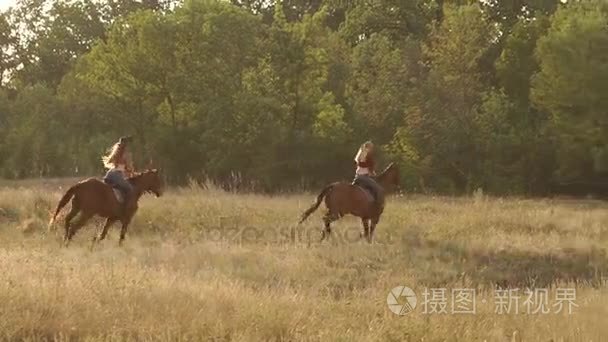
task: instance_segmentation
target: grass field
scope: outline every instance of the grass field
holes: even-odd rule
[[[333,238],[320,245],[320,212],[300,227],[294,226],[300,213],[311,204],[314,194],[276,196],[242,195],[192,188],[170,190],[161,198],[145,197],[122,248],[117,247],[118,227],[113,228],[108,239],[91,251],[88,246],[101,220],[80,231],[70,248],[60,247],[62,219],[54,231],[46,231],[50,212],[60,197],[59,181],[35,190],[35,184],[4,186],[0,191],[0,340],[119,341],[125,340],[304,341],[606,341],[608,337],[608,204],[600,202],[504,199],[487,198],[481,195],[467,198],[440,198],[409,196],[390,198],[373,246],[358,240],[359,222],[352,217],[335,224]],[[387,308],[388,291],[402,284],[415,290],[419,302],[414,311],[400,317]],[[460,288],[475,290],[475,314],[452,313],[452,302]],[[518,290],[518,312],[498,313],[496,288]],[[446,288],[447,314],[430,313],[433,304],[443,300],[424,300],[424,290]],[[527,313],[543,300],[526,303],[526,288],[547,291],[549,313]],[[575,306],[570,315],[565,308],[558,314],[557,297],[564,288],[576,290]]]

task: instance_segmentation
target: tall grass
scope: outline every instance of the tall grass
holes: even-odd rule
[[[331,240],[320,244],[320,214],[315,214],[303,226],[295,226],[299,215],[315,197],[309,194],[278,196],[241,195],[197,188],[174,189],[161,198],[144,197],[122,249],[117,246],[118,226],[113,229],[109,238],[90,252],[89,244],[101,220],[81,229],[69,249],[60,246],[62,229],[47,231],[46,222],[60,195],[57,184],[40,188],[30,183],[26,187],[12,186],[0,190],[0,340],[104,340],[329,341],[601,341],[608,337],[606,276],[608,272],[608,206],[600,202],[586,202],[488,198],[480,194],[472,198],[392,197],[377,230],[376,244],[370,245],[358,239],[359,221],[349,217],[336,224]],[[576,288],[576,307],[572,314],[496,314],[493,299],[495,288],[547,288],[551,299],[561,287]],[[476,314],[423,314],[421,305],[424,288],[475,288],[477,296]],[[397,316],[387,309],[386,298],[389,290],[398,285],[410,286],[417,293],[419,306],[406,316]]]

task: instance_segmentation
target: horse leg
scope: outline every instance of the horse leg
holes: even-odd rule
[[[67,247],[69,243],[77,231],[84,226],[89,219],[93,216],[92,214],[82,213],[82,214],[79,218],[74,224],[70,226],[67,236],[65,240],[65,244]]]
[[[108,218],[104,224],[102,229],[99,235],[94,235],[92,243],[94,244],[98,241],[100,241],[104,240],[109,230],[109,227],[117,220],[109,218]]]
[[[110,227],[110,226],[117,220],[108,218],[105,223],[103,228],[99,236],[98,240],[101,241],[105,239]]]
[[[364,229],[362,234],[361,237],[364,238],[369,239],[370,232],[369,219],[367,218],[362,218],[361,221]]]
[[[373,237],[375,230],[376,227],[379,221],[379,217],[376,217],[371,220],[370,230],[369,228],[368,242],[371,243],[373,242]]]
[[[130,222],[130,219],[124,219],[126,220],[122,221],[122,225],[120,233],[119,246],[122,246],[123,242],[125,238],[128,226]]]
[[[73,203],[70,211],[66,216],[64,224],[64,228],[65,232],[64,237],[64,241],[68,241],[69,235],[70,227],[72,219],[78,214],[79,210],[79,208]]]
[[[331,234],[331,223],[336,220],[337,220],[338,217],[336,217],[337,215],[331,213],[331,211],[328,211],[323,217],[324,226],[324,230],[322,232],[321,242]]]
[[[320,242],[324,241],[326,237],[328,237],[331,233],[331,221],[324,218],[323,220],[324,222],[324,228],[322,231],[322,235],[320,241]]]

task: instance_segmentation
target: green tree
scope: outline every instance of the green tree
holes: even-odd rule
[[[345,19],[340,30],[347,40],[353,44],[355,44],[364,38],[368,38],[375,33],[383,35],[396,42],[406,38],[420,38],[424,36],[428,33],[427,27],[435,17],[439,7],[434,1],[420,0],[400,0],[378,1],[345,2],[338,0],[331,0],[328,2],[338,8],[346,7],[346,13]],[[350,4],[346,6],[342,4]]]
[[[532,81],[532,98],[535,105],[551,114],[551,122],[557,135],[559,147],[558,152],[559,169],[558,176],[563,182],[578,179],[592,180],[608,173],[608,117],[605,110],[608,106],[608,100],[603,89],[608,85],[608,61],[605,57],[608,52],[608,5],[602,1],[571,2],[556,12],[546,36],[539,39],[537,50],[537,55],[541,69]]]
[[[263,131],[257,131],[253,123],[259,115],[273,115],[272,111],[266,114],[258,113],[263,108],[267,108],[261,98],[259,103],[248,102],[252,99],[245,90],[250,89],[253,72],[267,70],[265,65],[258,66],[261,53],[262,27],[261,20],[243,9],[219,2],[190,1],[175,13],[175,21],[179,23],[176,44],[176,68],[174,77],[175,103],[179,103],[181,135],[189,138],[180,148],[187,148],[187,153],[181,157],[191,159],[175,166],[190,174],[204,173],[215,178],[247,169],[246,159],[240,159],[241,153],[229,154],[225,152],[227,148],[236,151],[251,150],[242,148],[249,142],[258,138],[250,137],[239,142],[237,135],[241,133],[237,127],[243,128],[248,122],[253,126],[243,134],[252,135]],[[251,110],[253,117],[249,118],[242,110]],[[194,161],[191,155],[200,156]]]
[[[495,104],[488,103],[489,108],[498,106],[498,111],[508,113],[507,119],[517,137],[517,155],[520,160],[506,159],[497,162],[495,174],[505,173],[500,171],[513,168],[510,172],[518,177],[510,177],[520,181],[520,186],[504,183],[504,189],[511,187],[512,191],[519,189],[528,193],[542,191],[546,191],[552,178],[547,176],[554,167],[554,148],[550,132],[547,128],[547,113],[532,106],[530,98],[531,80],[534,74],[538,72],[539,66],[535,53],[538,40],[546,33],[550,23],[549,17],[540,14],[533,20],[522,18],[514,26],[510,34],[504,40],[504,46],[500,55],[496,62],[496,76],[502,91],[485,98]],[[486,179],[492,174],[486,171]],[[498,149],[494,156],[500,157]]]
[[[14,57],[11,51],[15,46],[17,40],[15,36],[14,28],[10,21],[10,17],[8,13],[4,13],[0,12],[0,89],[5,84],[10,72],[15,69],[15,62]]]
[[[294,182],[302,178],[300,170],[319,170],[326,167],[328,160],[336,159],[334,153],[319,153],[328,141],[320,133],[320,120],[327,119],[327,115],[339,116],[343,107],[336,96],[328,93],[331,87],[342,89],[345,76],[340,68],[344,56],[339,51],[344,46],[336,42],[337,35],[324,25],[327,14],[326,7],[312,15],[305,15],[301,22],[287,22],[280,5],[275,10],[275,19],[269,30],[268,49],[270,53],[270,62],[277,77],[279,102],[286,105],[280,122],[287,132],[286,139],[277,154],[283,156],[283,160],[275,167],[275,172],[282,175],[286,181]],[[338,90],[339,95],[343,94],[343,90]],[[313,127],[317,122],[317,132]],[[337,52],[334,56],[329,52]],[[346,130],[346,126],[341,126]]]
[[[63,143],[63,138],[68,134],[63,123],[65,121],[63,108],[51,90],[41,85],[35,85],[21,90],[12,104],[7,122],[9,127],[5,140],[4,150],[8,157],[4,162],[4,175],[17,178],[26,177],[37,177],[67,174],[73,166],[72,160],[66,152],[66,147]]]
[[[428,67],[428,74],[424,82],[421,82],[415,105],[410,106],[404,121],[408,131],[412,134],[411,140],[418,149],[418,153],[424,156],[425,166],[420,169],[429,172],[422,176],[431,180],[424,183],[435,183],[444,190],[460,192],[475,187],[479,164],[475,141],[475,120],[482,93],[488,86],[488,76],[482,67],[482,62],[486,52],[491,48],[497,34],[490,22],[486,20],[478,5],[448,6],[444,9],[444,17],[440,25],[432,30],[429,42],[425,45],[424,54]]]
[[[508,34],[514,25],[522,20],[528,20],[544,16],[550,15],[559,7],[559,1],[553,0],[488,0],[480,2],[491,20],[495,21],[501,24],[501,29]]]
[[[95,41],[104,36],[105,28],[99,6],[90,0],[72,2],[36,0],[21,0],[13,13],[13,21],[19,32],[19,40],[14,52],[20,66],[15,76],[22,83],[27,84],[44,83],[53,88],[57,87],[64,75],[68,73],[77,58],[87,52]]]
[[[113,112],[108,114],[113,121],[114,130],[121,135],[135,133],[142,158],[141,164],[145,164],[147,159],[151,157],[154,136],[153,132],[158,122],[166,116],[170,117],[167,124],[173,129],[175,124],[174,116],[176,111],[173,105],[171,87],[174,59],[174,29],[169,19],[149,11],[138,12],[116,22],[108,34],[107,40],[97,45],[80,61],[79,72],[76,77],[85,80],[92,89],[111,102]]]
[[[403,48],[395,47],[387,37],[375,33],[368,39],[363,40],[353,50],[351,61],[351,74],[348,84],[348,98],[354,114],[354,123],[361,140],[370,138],[382,144],[388,142],[392,137],[396,127],[400,126],[411,99],[409,95],[416,85],[412,81],[418,73],[416,64],[417,58],[420,58],[420,50],[418,44],[413,41],[403,44]]]
[[[204,172],[213,175],[239,169],[240,164],[230,162],[236,159],[225,153],[226,143],[231,142],[234,123],[242,114],[238,112],[244,76],[256,63],[260,23],[253,15],[230,5],[218,2],[190,1],[174,13],[164,14],[151,11],[138,12],[114,23],[106,41],[99,44],[83,59],[81,76],[98,91],[113,102],[115,127],[135,134],[142,149],[143,162],[155,156],[156,162],[164,166],[167,174],[174,180],[182,180],[189,175],[199,175]]]
[[[534,54],[537,44],[538,39],[543,36],[546,32],[550,23],[549,18],[545,16],[541,16],[532,21],[524,19],[520,20],[514,27],[510,35],[505,39],[505,43],[501,54],[496,62],[496,72],[499,84],[509,96],[525,107],[529,105],[530,84],[532,77],[539,69],[539,64]]]
[[[160,165],[171,183],[206,177],[231,186],[271,190],[317,185],[352,175],[352,157],[361,141],[371,139],[379,144],[387,157],[402,164],[402,176],[408,189],[460,193],[480,187],[495,193],[537,193],[548,189],[552,181],[600,180],[608,174],[608,156],[604,89],[606,85],[607,5],[599,0],[561,4],[547,0],[504,1],[422,0],[347,3],[338,1],[294,0],[276,2],[197,0],[107,0],[99,1],[20,0],[15,8],[0,15],[0,167],[4,176],[17,177],[101,174],[100,155],[120,134],[135,134],[137,166]]]

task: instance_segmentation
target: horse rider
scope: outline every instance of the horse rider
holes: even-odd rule
[[[134,171],[131,155],[128,146],[132,140],[132,136],[124,136],[108,150],[108,154],[102,157],[103,164],[108,171],[103,178],[104,182],[119,189],[123,195],[123,210],[127,209],[133,193],[133,188],[127,179]]]
[[[361,145],[354,159],[356,166],[355,177],[353,184],[362,186],[370,191],[377,207],[382,207],[383,190],[373,177],[375,176],[375,166],[374,145],[370,140]]]

